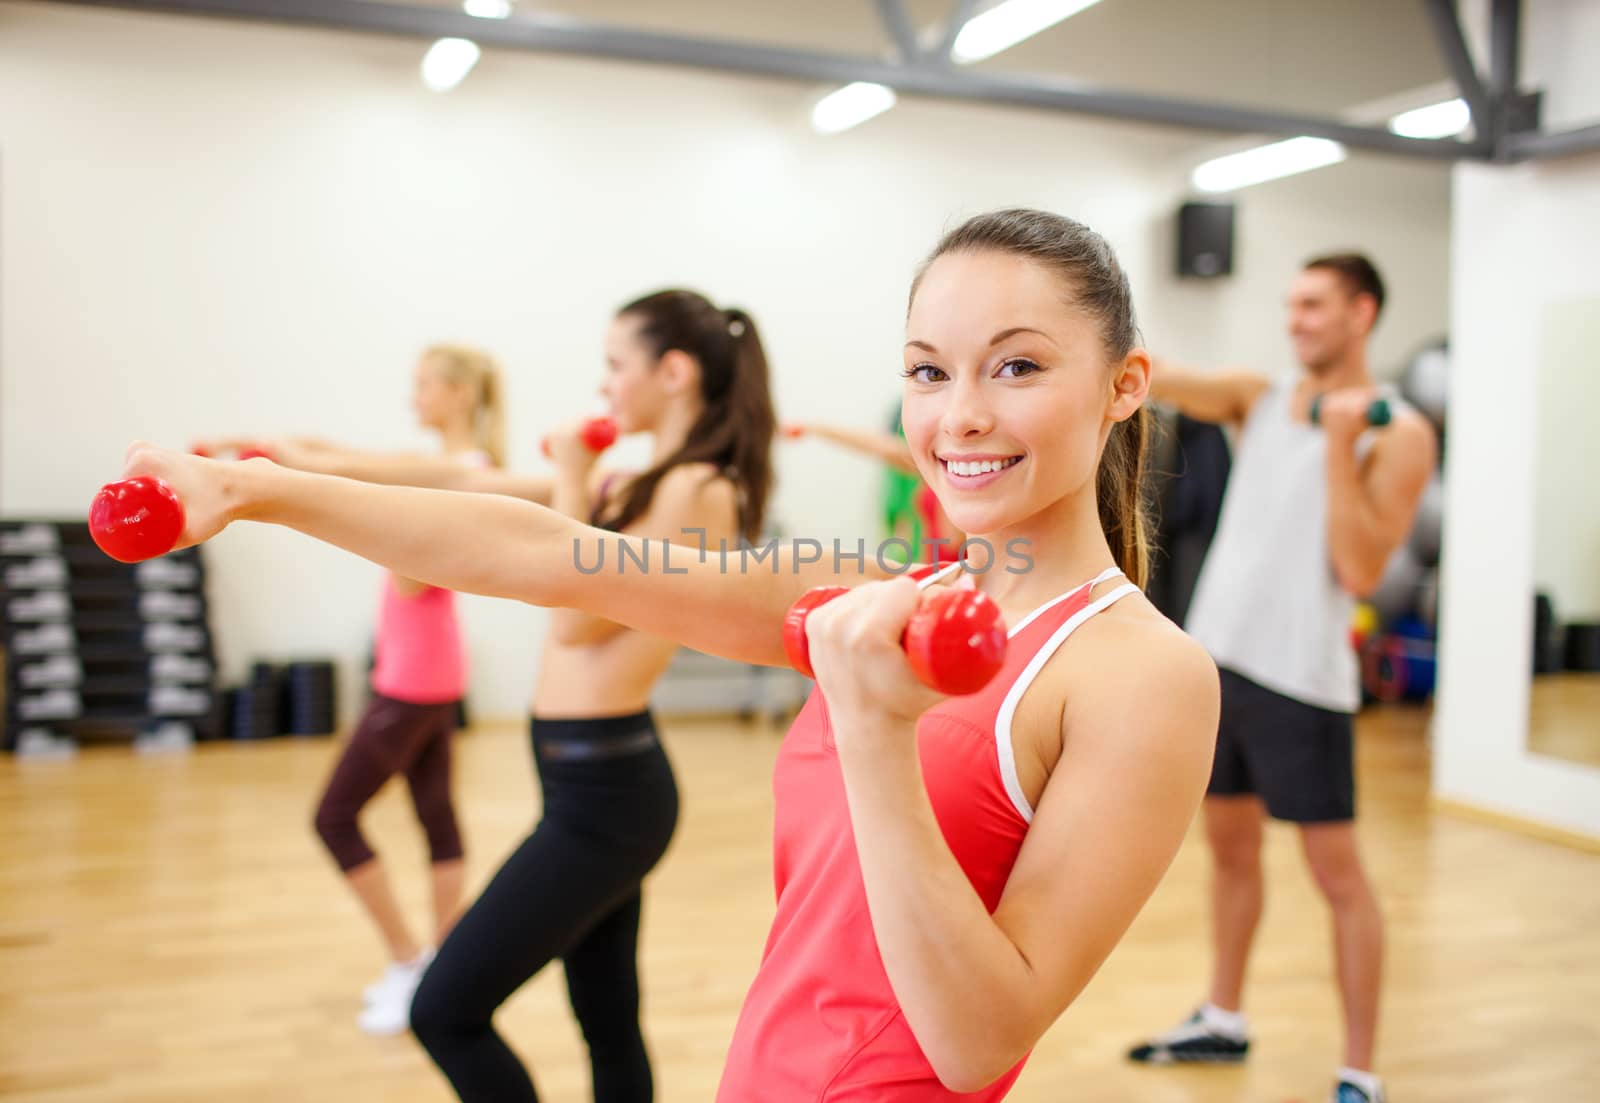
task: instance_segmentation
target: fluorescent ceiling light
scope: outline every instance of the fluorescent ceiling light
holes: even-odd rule
[[[445,92],[455,87],[470,71],[479,59],[481,51],[473,41],[459,38],[445,38],[437,41],[428,50],[421,63],[422,80],[429,89],[436,92]]]
[[[1100,0],[1005,0],[993,8],[976,16],[964,24],[953,45],[951,55],[956,62],[966,64],[989,58],[1075,14],[1095,4]]]
[[[812,125],[821,134],[834,134],[851,128],[893,107],[896,102],[895,92],[885,85],[866,82],[856,82],[838,89],[821,99],[812,109]]]
[[[506,19],[512,14],[512,3],[508,0],[463,0],[462,6],[464,13],[478,18],[489,19]]]
[[[1470,109],[1463,99],[1457,98],[1400,113],[1389,120],[1388,126],[1391,131],[1399,135],[1412,138],[1449,138],[1463,133],[1471,123]]]
[[[1194,170],[1191,179],[1196,188],[1209,192],[1224,192],[1338,163],[1346,158],[1346,149],[1339,143],[1320,138],[1302,136],[1207,161]]]

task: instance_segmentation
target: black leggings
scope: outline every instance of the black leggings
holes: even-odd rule
[[[664,854],[676,825],[678,802],[675,780],[648,712],[619,717],[531,722],[531,733],[543,797],[543,817],[450,932],[417,989],[411,1009],[412,1030],[465,1103],[531,1103],[538,1098],[528,1073],[491,1026],[495,1009],[553,958],[563,960],[571,1004],[590,1051],[595,1103],[640,1103],[653,1099],[652,1075],[639,1023],[639,987],[636,963],[642,879]]]

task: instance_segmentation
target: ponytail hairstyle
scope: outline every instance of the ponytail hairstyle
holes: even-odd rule
[[[1069,299],[1098,323],[1108,363],[1119,363],[1138,342],[1129,283],[1109,244],[1098,233],[1071,219],[1038,210],[1012,209],[975,216],[945,235],[919,271],[912,285],[912,298],[932,262],[947,253],[1000,252],[1029,259],[1055,272],[1070,287]],[[1145,480],[1151,416],[1147,407],[1141,406],[1133,416],[1112,426],[1096,474],[1097,505],[1102,528],[1118,567],[1135,584],[1143,588],[1148,576],[1150,553],[1148,495]]]
[[[475,443],[488,457],[494,467],[504,467],[506,454],[506,435],[502,376],[496,361],[484,351],[468,346],[452,344],[432,345],[424,351],[423,358],[435,366],[449,383],[467,386],[474,397],[472,420]]]
[[[703,409],[680,448],[634,479],[622,501],[606,515],[595,515],[593,523],[618,531],[640,517],[648,508],[658,484],[672,468],[686,463],[710,463],[733,482],[739,499],[739,529],[742,536],[753,542],[761,532],[772,481],[771,446],[777,426],[770,394],[767,359],[754,320],[740,308],[719,309],[697,292],[673,289],[654,293],[624,305],[617,316],[639,319],[639,337],[658,359],[669,351],[680,350],[698,362]]]

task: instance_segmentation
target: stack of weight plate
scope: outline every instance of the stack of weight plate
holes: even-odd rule
[[[228,737],[237,740],[252,740],[270,738],[281,732],[280,683],[278,671],[270,663],[258,662],[252,666],[250,676],[246,683],[228,693]]]
[[[332,661],[301,661],[288,664],[283,671],[283,732],[292,735],[318,735],[332,733],[335,729],[335,667]]]

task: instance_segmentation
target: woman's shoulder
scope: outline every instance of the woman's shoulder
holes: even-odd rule
[[[1204,648],[1159,611],[1141,594],[1129,600],[1119,601],[1082,626],[1083,643],[1069,655],[1069,692],[1159,702],[1161,707],[1212,719],[1207,724],[1213,727],[1221,689],[1215,662]]]
[[[735,483],[727,472],[710,462],[678,463],[664,474],[658,487],[658,493],[663,492],[692,497],[708,493],[715,494],[734,491]]]
[[[652,507],[676,514],[689,514],[699,517],[712,517],[720,521],[724,514],[736,515],[738,507],[738,488],[731,478],[712,463],[697,463],[677,464],[663,475],[653,494]]]

